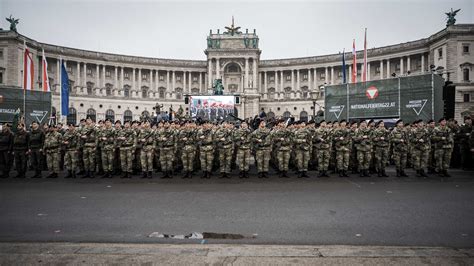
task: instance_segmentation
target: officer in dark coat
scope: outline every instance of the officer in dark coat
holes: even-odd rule
[[[27,156],[29,149],[29,133],[25,129],[24,124],[19,123],[17,127],[17,131],[14,135],[13,140],[13,151],[16,169],[18,174],[17,174],[16,178],[25,178],[26,169],[27,165]]]
[[[0,133],[0,168],[2,172],[1,178],[8,178],[11,166],[11,156],[13,140],[13,134],[10,129],[10,125],[8,124],[3,124],[2,129]]]
[[[31,165],[34,171],[35,171],[35,176],[34,174],[33,178],[41,178],[42,163],[41,158],[42,160],[42,155],[41,155],[44,142],[45,135],[38,123],[39,122],[33,121],[31,125],[31,130],[29,140],[30,155]]]

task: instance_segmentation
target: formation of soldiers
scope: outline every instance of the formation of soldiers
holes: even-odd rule
[[[394,127],[387,129],[383,121],[364,120],[348,124],[345,120],[332,122],[323,121],[319,123],[298,121],[291,123],[287,120],[271,120],[257,119],[235,123],[223,122],[218,124],[209,122],[181,121],[155,123],[132,121],[127,121],[122,125],[120,121],[100,121],[96,124],[91,118],[81,120],[79,128],[72,124],[66,128],[61,125],[40,127],[39,123],[33,122],[29,132],[20,122],[14,134],[8,124],[3,124],[0,136],[0,166],[3,178],[9,177],[11,167],[14,159],[18,178],[25,178],[28,167],[35,172],[32,178],[41,178],[45,168],[49,171],[48,178],[57,178],[62,168],[67,172],[67,178],[94,178],[97,174],[104,178],[110,178],[117,174],[126,179],[138,174],[145,178],[152,178],[154,171],[162,171],[162,178],[170,178],[182,171],[182,178],[191,178],[198,171],[202,172],[202,178],[210,178],[213,172],[219,171],[221,178],[229,178],[233,169],[238,168],[240,178],[248,178],[251,165],[255,164],[259,178],[268,178],[269,168],[274,168],[280,177],[287,178],[289,170],[294,169],[300,178],[309,177],[308,170],[318,170],[318,177],[328,177],[331,172],[343,177],[357,173],[363,178],[375,173],[380,177],[387,177],[386,168],[391,162],[395,165],[397,177],[407,177],[406,169],[409,163],[416,172],[417,177],[427,178],[429,173],[436,173],[443,178],[451,176],[448,172],[455,139],[460,141],[463,166],[471,166],[474,143],[471,117],[466,117],[461,127],[450,126],[444,118],[439,120],[437,126],[433,120],[426,123],[421,120],[406,125],[402,120],[397,121]]]

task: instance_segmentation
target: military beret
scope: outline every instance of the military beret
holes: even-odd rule
[[[431,119],[427,122],[430,123],[436,122],[432,119]]]
[[[444,118],[440,118],[438,122],[439,123],[444,120],[446,120],[446,118],[442,117]]]
[[[326,122],[324,119],[320,121],[319,124],[324,123],[322,122]]]
[[[469,116],[465,116],[464,119],[464,121],[469,120],[471,120],[471,117]]]
[[[343,119],[339,122],[341,123],[346,122],[346,121],[347,120]],[[337,121],[336,120],[336,122],[337,122]]]
[[[362,123],[366,123],[367,125],[367,121],[363,119],[360,121],[360,125]],[[370,120],[369,123],[373,122],[373,120]]]
[[[38,124],[38,122],[36,121],[32,121],[31,124]]]
[[[381,123],[385,121],[382,120],[380,120],[376,122],[376,126],[377,126]]]
[[[358,124],[357,121],[352,121],[350,124],[351,126],[355,124]],[[341,122],[342,122],[342,121],[341,120]]]
[[[374,119],[370,119],[368,122],[368,124],[374,123],[375,122]]]
[[[116,120],[115,123],[115,124],[119,123],[117,124],[121,124],[121,121],[120,120]]]
[[[80,119],[80,122],[85,122],[87,120],[85,119]]]
[[[398,120],[397,120],[395,124],[398,125],[396,124],[403,123],[403,121],[404,120],[400,119]]]

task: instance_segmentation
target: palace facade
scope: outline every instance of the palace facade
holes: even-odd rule
[[[51,86],[53,110],[59,111],[60,71],[60,58],[65,61],[70,81],[70,120],[77,122],[88,115],[98,119],[128,120],[137,119],[143,114],[154,115],[154,108],[158,103],[163,105],[162,110],[177,110],[180,106],[187,111],[184,99],[187,95],[211,94],[213,80],[222,79],[226,94],[235,95],[238,101],[236,108],[240,118],[252,117],[263,110],[270,116],[294,117],[298,119],[308,119],[320,110],[324,110],[324,85],[342,83],[342,54],[334,54],[308,57],[266,60],[260,59],[259,38],[255,30],[241,32],[232,25],[226,32],[210,32],[207,39],[206,60],[183,60],[140,57],[90,51],[42,43],[12,31],[0,31],[0,85],[22,88],[23,44],[25,40],[34,56],[36,88],[41,89],[41,53],[43,49],[48,60],[48,72]],[[454,118],[462,122],[462,116],[468,114],[474,115],[474,80],[472,72],[474,65],[474,24],[461,24],[451,26],[423,39],[367,50],[368,66],[368,80],[389,78],[393,76],[412,75],[436,71],[455,86],[455,107]],[[346,53],[346,72],[349,79],[352,68],[352,54]],[[363,51],[358,51],[358,81],[361,75]]]

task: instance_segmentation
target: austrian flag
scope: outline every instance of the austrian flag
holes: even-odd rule
[[[24,79],[23,84],[24,90],[33,90],[34,86],[34,65],[32,55],[28,48],[27,48],[25,44],[24,57],[24,67],[23,71]]]

